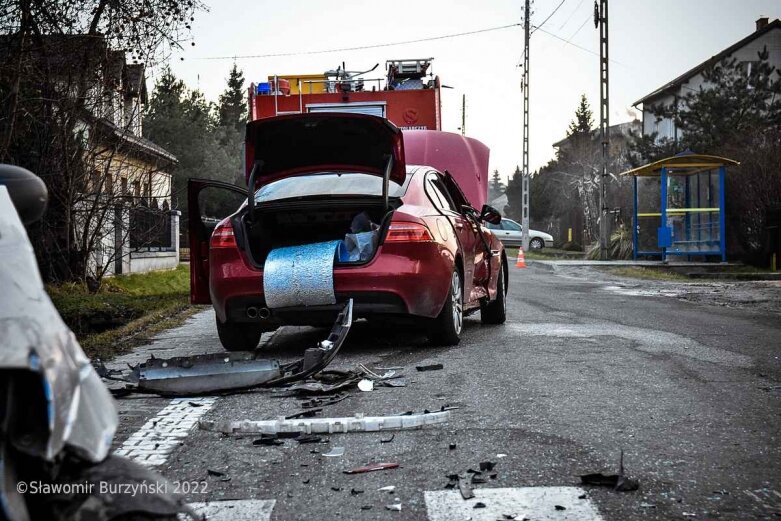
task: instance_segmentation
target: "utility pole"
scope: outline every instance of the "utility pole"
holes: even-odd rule
[[[465,94],[462,94],[462,112],[461,116],[462,116],[461,132],[462,136],[465,136],[465,123],[466,113],[465,98]]]
[[[529,74],[530,52],[530,0],[525,0],[524,17],[524,57],[522,86],[523,94],[523,141],[522,164],[523,166],[522,175],[522,243],[524,251],[528,250],[529,246]]]
[[[600,221],[599,226],[600,260],[608,260],[608,244],[610,231],[609,214],[609,208],[607,198],[607,191],[609,160],[609,103],[608,40],[608,0],[599,0],[599,6],[595,0],[594,9],[594,25],[600,29],[600,136],[602,148],[602,165],[599,186]]]

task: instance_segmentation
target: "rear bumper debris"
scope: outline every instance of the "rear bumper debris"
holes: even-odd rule
[[[303,358],[288,364],[281,365],[275,360],[260,359],[252,352],[223,353],[180,357],[165,359],[152,358],[132,368],[130,375],[126,378],[111,378],[131,383],[130,391],[158,394],[166,396],[187,396],[244,390],[259,387],[273,387],[303,380],[325,369],[336,355],[344,342],[352,324],[353,301],[349,300],[338,316],[327,338],[318,343],[317,347],[306,349]],[[104,370],[100,372],[110,379],[110,372]]]

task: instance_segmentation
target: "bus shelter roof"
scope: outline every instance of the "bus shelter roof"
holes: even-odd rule
[[[719,156],[688,153],[690,154],[681,154],[653,162],[621,173],[620,176],[640,176],[651,177],[660,176],[662,168],[666,168],[673,171],[672,174],[677,175],[692,175],[706,170],[718,168],[722,166],[737,166],[740,162]]]

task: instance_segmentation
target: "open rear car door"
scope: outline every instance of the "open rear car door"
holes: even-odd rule
[[[209,285],[209,251],[211,236],[216,226],[221,220],[237,211],[242,203],[246,201],[247,195],[246,188],[214,180],[193,178],[188,180],[188,203],[187,222],[190,251],[190,299],[192,304],[211,304]]]

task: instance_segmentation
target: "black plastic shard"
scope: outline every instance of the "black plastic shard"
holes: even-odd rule
[[[420,372],[442,370],[444,366],[440,363],[436,363],[438,364],[433,364],[421,366],[416,366],[416,370]]]
[[[610,487],[617,491],[623,492],[634,491],[639,488],[639,483],[635,480],[630,479],[625,476],[623,460],[623,449],[620,454],[619,471],[618,475],[605,475],[601,473],[596,473],[580,475],[582,484],[587,485]]]

